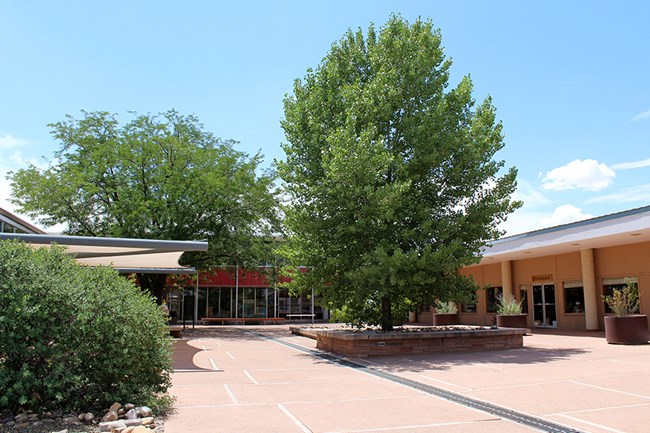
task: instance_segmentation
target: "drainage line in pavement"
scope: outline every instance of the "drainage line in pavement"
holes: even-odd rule
[[[244,331],[265,339],[270,340],[288,347],[311,355],[330,362],[353,369],[421,391],[470,408],[478,410],[548,433],[582,433],[582,431],[558,424],[544,419],[475,399],[437,387],[419,382],[386,372],[336,356],[311,349],[283,340],[252,331]]]

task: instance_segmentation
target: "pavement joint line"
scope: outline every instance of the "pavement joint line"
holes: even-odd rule
[[[474,389],[460,385],[455,384],[438,379],[432,378],[423,374],[418,375],[423,378],[428,380],[437,382],[442,383],[446,385],[453,386],[457,388],[462,388],[467,391],[474,391]]]
[[[570,411],[558,412],[544,414],[544,416],[556,416],[568,414],[575,414],[595,412],[599,412],[611,410],[618,410],[623,409],[650,405],[650,403],[638,403],[634,404],[630,404],[617,406],[613,407],[612,406],[589,408],[591,409],[586,409]]]
[[[276,406],[293,422],[305,433],[314,433],[308,428],[294,415],[281,403],[276,403]]]
[[[209,358],[209,361],[213,370],[216,371],[220,371],[215,361],[211,358]]]
[[[243,370],[244,374],[256,385],[259,385],[259,383],[247,370]]]
[[[436,423],[432,424],[412,425],[408,425],[389,427],[382,427],[369,429],[355,430],[333,431],[329,431],[325,433],[359,433],[374,432],[378,431],[380,432],[392,430],[398,430],[418,428],[439,427],[445,426],[468,425],[486,422],[498,422],[501,420],[495,419],[490,419],[488,420],[478,420],[466,422],[459,421],[459,422]]]
[[[506,408],[487,402],[475,399],[437,387],[419,382],[379,370],[370,366],[358,363],[338,356],[313,349],[308,349],[299,345],[271,336],[265,335],[254,331],[242,330],[242,331],[256,336],[262,339],[266,339],[299,351],[310,354],[315,357],[396,383],[403,385],[469,408],[477,410],[523,425],[548,433],[583,433],[583,431],[532,415]]]
[[[235,358],[230,352],[226,351],[225,353],[232,359],[236,359]]]
[[[224,384],[224,387],[229,395],[231,399],[235,405],[240,405],[241,403],[235,395],[234,393],[228,384]]]
[[[599,386],[571,380],[570,382],[576,384],[603,390],[611,392],[618,393],[630,396],[642,398],[650,400],[650,396],[645,396],[645,395],[626,392],[604,387]]]
[[[605,430],[614,433],[627,433],[610,427],[603,426],[603,425],[591,422],[575,417],[563,414],[558,414],[558,416],[560,416],[585,424]]]

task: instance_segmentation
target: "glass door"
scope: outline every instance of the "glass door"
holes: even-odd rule
[[[557,327],[556,305],[555,296],[555,288],[554,284],[533,285],[533,305],[534,309],[533,314],[533,320],[536,327]]]

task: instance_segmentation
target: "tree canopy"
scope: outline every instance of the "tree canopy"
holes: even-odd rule
[[[278,162],[278,170],[286,189],[285,223],[289,238],[282,251],[291,264],[310,266],[310,273],[293,272],[295,289],[316,289],[330,308],[346,309],[355,320],[379,324],[386,330],[393,328],[393,310],[402,311],[442,301],[472,300],[477,288],[472,281],[458,274],[458,268],[478,262],[481,248],[500,235],[497,225],[521,204],[509,199],[516,186],[516,168],[505,169],[505,163],[493,158],[504,145],[504,137],[490,98],[476,105],[469,76],[465,77],[453,88],[448,90],[451,61],[444,56],[440,32],[428,21],[418,20],[411,25],[399,16],[393,16],[378,32],[372,24],[365,35],[362,30],[348,32],[337,42],[315,70],[308,70],[304,79],[295,80],[293,93],[284,100],[285,161]]]
[[[62,223],[66,224],[66,233],[76,235],[180,240],[195,239],[209,239],[209,253],[182,258],[186,263],[194,265],[244,264],[255,258],[263,244],[264,236],[272,234],[277,226],[276,201],[273,184],[275,173],[260,170],[261,154],[250,156],[234,149],[236,142],[217,138],[205,130],[194,115],[184,116],[172,110],[158,115],[135,115],[133,119],[122,125],[118,122],[117,115],[106,112],[83,112],[83,118],[78,119],[68,116],[64,121],[51,124],[53,137],[62,144],[48,167],[43,170],[33,165],[10,174],[13,202],[23,212],[46,226]]]

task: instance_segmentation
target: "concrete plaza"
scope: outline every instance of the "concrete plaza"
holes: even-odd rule
[[[650,345],[634,346],[607,345],[602,333],[559,334],[555,331],[525,336],[523,349],[457,354],[441,354],[351,359],[359,367],[315,354],[315,340],[290,334],[287,326],[200,327],[176,342],[172,394],[177,396],[176,411],[165,423],[165,433],[208,432],[304,432],[419,432],[525,432],[544,431],[621,432],[630,433],[650,431]],[[394,380],[396,376],[458,396],[490,404],[560,426],[559,431],[522,424],[510,417],[497,415],[446,399]]]

